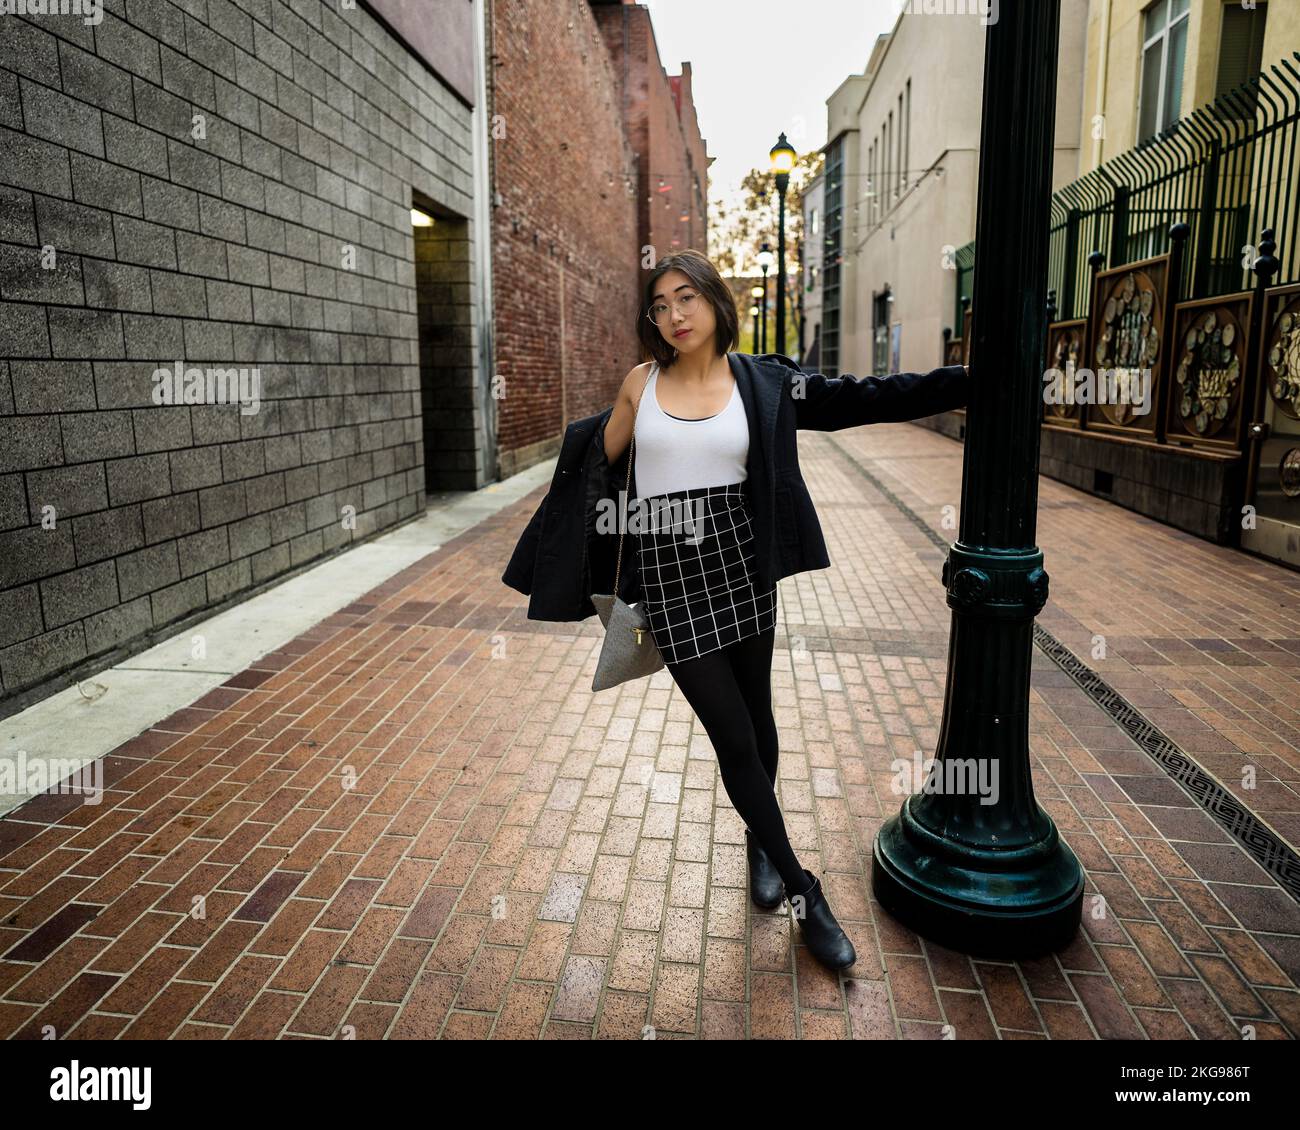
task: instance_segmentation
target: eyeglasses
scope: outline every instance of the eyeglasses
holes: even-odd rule
[[[689,316],[699,295],[691,292],[674,299],[673,304],[683,315]],[[652,306],[647,313],[647,317],[656,325],[662,325],[669,314],[669,306],[661,302]]]

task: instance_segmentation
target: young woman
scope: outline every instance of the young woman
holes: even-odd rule
[[[839,970],[855,962],[854,948],[830,911],[819,879],[800,865],[789,842],[775,794],[779,748],[769,693],[779,579],[831,564],[820,525],[798,466],[797,430],[833,431],[875,422],[913,420],[967,405],[971,375],[963,364],[881,377],[829,377],[804,370],[780,353],[755,358],[735,353],[739,326],[735,300],[710,260],[689,249],[660,261],[647,280],[637,334],[652,359],[629,372],[612,408],[568,424],[549,492],[528,522],[500,579],[529,598],[528,619],[578,622],[596,613],[589,594],[612,591],[616,555],[599,542],[608,535],[591,518],[608,498],[620,506],[628,466],[613,467],[629,453],[636,480],[635,540],[640,594],[627,568],[618,595],[645,605],[653,637],[669,672],[699,717],[716,750],[725,790],[746,825],[751,895],[768,909],[789,898],[806,943],[818,961]]]
[[[778,735],[771,707],[770,685],[776,617],[776,584],[760,590],[753,577],[754,535],[745,491],[750,424],[727,355],[738,339],[738,316],[732,295],[710,260],[690,249],[661,261],[648,280],[638,334],[654,361],[636,367],[625,379],[604,432],[605,453],[611,465],[630,447],[634,425],[633,474],[642,518],[638,549],[644,607],[665,666],[704,726],[716,753],[725,790],[745,824],[751,895],[757,904],[770,909],[789,897],[809,951],[826,966],[841,970],[856,962],[855,948],[831,912],[819,879],[802,866],[791,847],[775,792],[778,766]],[[646,513],[690,516],[684,523],[646,522]]]

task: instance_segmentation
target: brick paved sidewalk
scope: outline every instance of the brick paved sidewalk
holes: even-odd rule
[[[940,1038],[950,1024],[958,1038],[1239,1038],[1245,1024],[1261,1039],[1300,1035],[1300,909],[1275,878],[1043,650],[1035,648],[1031,728],[1037,795],[1086,867],[1089,892],[1107,905],[1062,954],[1022,963],[973,960],[923,941],[882,913],[869,891],[871,837],[897,806],[890,761],[933,752],[941,718],[949,616],[939,582],[943,506],[958,504],[961,446],[907,424],[830,435],[801,434],[801,457],[836,566],[783,581],[772,693],[782,742],[780,795],[796,852],[823,880],[860,957],[847,979],[831,976],[808,955],[787,915],[755,909],[747,898],[743,827],[726,797],[707,738],[665,671],[610,692],[589,692],[600,626],[528,622],[524,598],[499,584],[501,568],[540,492],[465,533],[241,675],[109,755],[105,803],[42,795],[0,820],[0,1033],[35,1039],[49,1023],[60,1038],[333,1038],[351,1025],[358,1037],[640,1038],[650,1024],[658,1037]],[[1069,647],[1290,849],[1297,842],[1297,575],[1198,540],[1043,479],[1039,536],[1053,588],[1038,624]],[[1243,763],[1258,766],[1260,788],[1241,789]],[[1105,659],[1090,658],[1095,634],[1108,643]]]

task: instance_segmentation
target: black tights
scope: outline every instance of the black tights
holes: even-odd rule
[[[771,708],[771,669],[775,632],[774,628],[694,659],[665,665],[707,731],[717,756],[725,790],[734,807],[776,867],[790,893],[802,893],[811,885],[790,845],[774,790],[777,775],[778,747],[777,731]]]

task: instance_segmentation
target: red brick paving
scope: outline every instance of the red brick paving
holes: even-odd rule
[[[786,915],[749,904],[741,822],[728,802],[706,737],[666,673],[594,696],[589,690],[600,626],[528,622],[525,600],[497,580],[540,491],[464,534],[106,758],[106,799],[97,807],[55,794],[35,798],[0,821],[0,1033],[36,1039],[49,1024],[60,1038],[642,1038],[652,1025],[656,1037],[1184,1039],[1294,1038],[1300,1031],[1300,907],[1051,661],[1035,653],[1030,722],[1037,794],[1085,866],[1089,893],[1082,933],[1059,955],[1014,963],[972,959],[922,940],[884,914],[869,893],[870,848],[876,828],[899,807],[890,761],[933,751],[941,720],[949,617],[938,578],[943,553],[845,460],[844,448],[936,528],[959,499],[961,447],[910,425],[883,425],[829,437],[803,433],[803,461],[836,566],[784,581],[772,691],[782,742],[780,793],[793,844],[805,865],[819,872],[860,957],[847,978],[832,977],[810,957]],[[1040,620],[1292,844],[1297,843],[1299,580],[1295,573],[1204,542],[1043,479],[1039,534],[1053,588]],[[1257,767],[1259,789],[1240,787],[1245,764]],[[1106,658],[1090,658],[1096,634],[1106,637]]]

